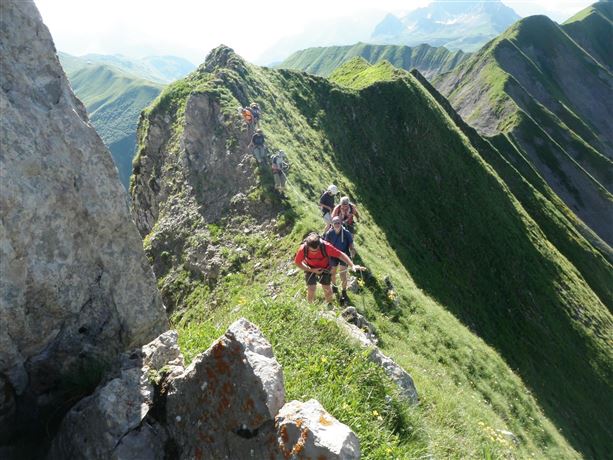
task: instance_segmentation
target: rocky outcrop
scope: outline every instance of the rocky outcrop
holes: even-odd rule
[[[304,403],[297,401],[292,401],[284,405],[276,418],[278,444],[283,458],[340,460],[360,458],[359,442],[355,434],[346,426],[328,414],[318,401],[312,399]]]
[[[166,328],[166,316],[151,270],[143,253],[141,239],[130,218],[127,199],[108,151],[88,121],[84,107],[74,96],[59,63],[51,37],[32,1],[7,0],[0,3],[0,59],[2,63],[0,101],[0,185],[0,271],[2,275],[0,286],[0,394],[0,443],[5,444],[24,427],[34,431],[49,423],[47,412],[60,413],[91,384],[95,385],[102,371],[120,352],[150,341]]]
[[[275,446],[271,433],[274,417],[285,402],[285,396],[282,370],[272,353],[272,348],[256,327],[243,318],[232,324],[226,333],[192,363],[183,373],[169,381],[166,399],[166,418],[168,430],[182,458],[249,458],[251,451],[262,452],[254,458],[267,458],[266,452]]]
[[[398,364],[382,352],[377,345],[377,340],[373,332],[373,329],[369,322],[353,307],[347,307],[338,318],[330,312],[326,312],[324,316],[331,320],[336,321],[347,333],[351,337],[357,341],[362,347],[371,349],[368,357],[370,361],[381,367],[389,378],[396,383],[401,395],[413,404],[418,404],[419,400],[417,391],[411,375]]]
[[[248,87],[246,80],[236,79],[236,75],[246,74],[248,64],[227,47],[222,46],[212,51],[200,68],[182,83],[194,86],[188,95],[182,87],[174,95],[172,85],[167,100],[184,100],[184,104],[165,103],[163,99],[154,104],[141,120],[139,130],[139,152],[134,162],[134,172],[131,190],[134,220],[146,243],[146,251],[152,261],[165,303],[170,311],[179,306],[175,302],[175,280],[188,277],[193,280],[203,280],[211,289],[215,286],[220,276],[230,271],[236,260],[224,256],[224,249],[239,252],[239,247],[233,245],[231,232],[247,230],[267,237],[275,227],[274,222],[280,207],[260,194],[262,180],[273,181],[267,168],[258,168],[248,147],[253,132],[244,125],[241,118],[223,106],[221,99],[234,99],[237,105],[247,105],[251,100],[246,94]],[[219,232],[211,234],[211,229],[223,229]]]
[[[256,327],[245,319],[240,319],[230,326],[226,333],[187,367],[183,368],[175,331],[169,331],[145,347],[123,355],[115,373],[89,397],[83,400],[67,415],[53,444],[49,459],[87,459],[91,458],[138,459],[178,458],[183,459],[211,458],[216,459],[280,459],[294,458],[357,459],[360,455],[359,441],[353,432],[325,411],[317,401],[285,403],[282,369],[273,355],[271,346]]]
[[[154,403],[157,390],[155,386],[163,373],[170,374],[182,371],[183,360],[177,344],[177,332],[167,331],[152,342],[138,350],[123,354],[119,361],[118,369],[108,375],[106,382],[101,385],[94,394],[81,400],[65,417],[58,433],[53,442],[49,457],[53,459],[136,458],[156,458],[149,454],[157,451],[163,453],[166,436],[165,432],[149,412]]]

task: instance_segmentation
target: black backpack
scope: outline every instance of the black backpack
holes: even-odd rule
[[[302,242],[304,259],[305,261],[307,260],[308,250],[308,246],[306,242],[307,237],[312,233],[317,233],[315,232],[309,232],[305,237]],[[319,239],[319,249],[324,257],[328,258],[327,252],[324,244],[320,235],[318,233]]]

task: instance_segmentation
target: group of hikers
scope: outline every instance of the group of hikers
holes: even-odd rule
[[[364,268],[355,264],[352,260],[356,254],[353,239],[355,229],[354,225],[359,219],[359,214],[356,207],[346,195],[342,197],[339,204],[335,206],[335,197],[338,193],[338,189],[333,183],[323,193],[320,198],[319,204],[325,226],[322,238],[317,232],[310,232],[302,243],[295,255],[294,262],[298,267],[305,272],[305,279],[307,286],[307,302],[314,302],[317,283],[321,284],[326,302],[331,305],[335,294],[339,293],[336,283],[337,271],[340,276],[341,282],[341,291],[339,299],[340,304],[349,304],[349,299],[347,293],[347,270],[360,270]]]
[[[355,204],[350,202],[348,195],[341,197],[339,204],[335,206],[335,198],[339,191],[333,183],[321,195],[319,202],[325,227],[322,236],[316,232],[309,233],[303,241],[295,255],[294,262],[298,268],[305,272],[305,279],[307,287],[307,302],[314,302],[317,283],[321,284],[326,302],[333,305],[334,295],[339,293],[336,283],[337,273],[341,280],[341,288],[339,302],[344,305],[349,303],[347,292],[347,269],[354,271],[365,269],[352,261],[356,253],[353,242],[354,226],[360,217]],[[240,112],[250,131],[255,130],[248,147],[260,166],[265,166],[267,162],[267,149],[265,143],[265,137],[259,126],[261,111],[257,103],[252,103],[247,107],[241,108]],[[275,188],[279,193],[284,194],[289,165],[285,152],[280,150],[270,157]]]
[[[261,109],[257,103],[252,103],[247,107],[238,108],[250,132],[255,128],[254,133],[248,146],[259,165],[263,167],[267,164],[268,158],[265,136],[259,126],[259,122],[261,115]],[[289,169],[289,164],[285,152],[281,150],[270,156],[271,166],[271,170],[274,181],[274,188],[281,194],[285,194],[286,178],[286,174]]]

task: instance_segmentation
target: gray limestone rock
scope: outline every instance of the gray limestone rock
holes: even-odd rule
[[[327,412],[318,401],[312,399],[306,402],[292,401],[284,406],[276,417],[276,423],[278,442],[281,452],[280,458],[305,459],[351,460],[360,458],[360,449],[359,440],[349,427],[341,423]]]
[[[367,330],[352,323],[353,320],[363,324],[365,320],[357,311],[353,312],[350,307],[344,311],[342,316],[338,318],[331,312],[327,312],[321,315],[338,323],[343,329],[363,347],[370,349],[369,359],[376,364],[381,367],[391,380],[395,382],[400,391],[400,394],[413,404],[419,404],[419,399],[418,394],[413,380],[410,374],[394,361],[383,353],[377,346],[377,340],[372,333]],[[353,314],[361,316],[361,320]]]
[[[359,313],[355,307],[349,306],[342,311],[341,315],[345,321],[350,324],[354,325],[363,332],[367,339],[375,345],[377,344],[378,340],[375,334],[374,329],[371,323],[367,321],[365,317]]]
[[[55,438],[48,456],[49,460],[107,458],[128,459],[132,458],[155,459],[157,450],[163,452],[164,443],[167,437],[164,429],[149,414],[156,400],[156,386],[162,377],[162,372],[171,373],[181,371],[183,362],[177,343],[178,337],[176,331],[167,331],[152,342],[137,350],[122,355],[118,369],[109,376],[107,381],[99,386],[94,394],[79,401],[65,417]]]
[[[230,326],[227,332],[206,351],[197,357],[182,374],[170,379],[166,401],[166,416],[168,431],[178,447],[180,458],[251,458],[251,451],[258,454],[257,458],[274,448],[274,437],[271,430],[274,417],[284,403],[284,390],[282,369],[274,357],[270,345],[255,326],[244,319],[240,319]]]
[[[32,1],[7,0],[0,3],[0,88],[0,273],[0,381],[11,398],[4,397],[0,419],[0,444],[8,441],[14,431],[26,426],[33,428],[46,409],[56,411],[70,396],[62,386],[68,375],[83,377],[84,369],[103,368],[121,352],[149,341],[167,328],[166,315],[150,268],[143,252],[141,239],[130,217],[127,198],[110,155],[87,118],[83,105],[75,98],[58,60],[51,36]]]
[[[177,332],[168,331],[149,344],[123,355],[114,370],[92,395],[80,401],[65,417],[48,456],[48,460],[103,458],[122,460],[156,460],[164,458],[191,459],[288,459],[287,452],[296,454],[293,458],[309,458],[300,455],[308,453],[314,458],[339,459],[359,458],[359,442],[351,430],[328,414],[317,401],[311,400],[304,404],[297,401],[284,405],[284,387],[281,367],[275,359],[270,345],[255,325],[244,319],[239,319],[206,351],[197,357],[188,368],[184,368],[177,342]]]

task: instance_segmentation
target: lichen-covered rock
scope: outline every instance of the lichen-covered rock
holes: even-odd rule
[[[53,42],[32,0],[7,0],[0,2],[0,59],[2,63],[0,101],[0,271],[2,275],[0,286],[0,381],[10,396],[3,398],[0,420],[0,443],[7,442],[15,431],[27,428],[36,431],[36,422],[44,420],[45,409],[57,413],[57,406],[66,407],[65,398],[72,398],[61,385],[70,376],[80,376],[84,369],[102,368],[122,351],[148,342],[167,328],[166,315],[150,268],[144,254],[140,237],[130,218],[127,198],[110,155],[88,120],[83,105],[75,98],[58,60]]]
[[[106,382],[100,385],[92,395],[80,401],[65,417],[48,456],[48,460],[103,458],[119,460],[198,459],[287,459],[288,449],[297,454],[310,436],[307,452],[317,453],[316,458],[359,458],[359,448],[354,434],[330,415],[315,401],[310,401],[303,407],[296,401],[284,406],[284,387],[281,367],[275,359],[270,345],[255,325],[244,319],[240,319],[229,327],[228,331],[186,369],[179,351],[176,332],[168,331],[149,344],[129,353],[125,353]],[[309,433],[292,441],[294,427],[302,424]]]
[[[48,458],[52,460],[73,459],[113,458],[126,460],[135,458],[154,459],[156,451],[162,452],[166,438],[165,430],[148,414],[155,403],[156,387],[162,372],[181,371],[183,362],[177,343],[178,334],[174,331],[167,331],[155,340],[140,349],[122,355],[118,370],[90,396],[79,401],[65,417],[53,442]]]
[[[349,427],[341,423],[327,412],[318,401],[312,399],[306,402],[292,401],[284,406],[276,417],[277,440],[281,451],[281,458],[303,459],[350,460],[360,458],[360,449],[359,440]]]
[[[181,458],[250,458],[252,449],[260,455],[270,450],[274,444],[271,428],[275,416],[284,403],[284,390],[282,369],[274,357],[270,345],[255,326],[244,319],[240,319],[230,326],[226,334],[219,339],[205,352],[197,357],[183,373],[170,379],[166,401],[166,417],[168,430],[178,448]]]

